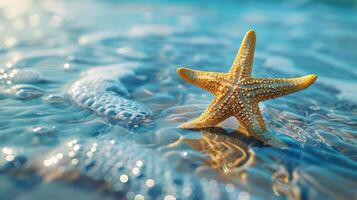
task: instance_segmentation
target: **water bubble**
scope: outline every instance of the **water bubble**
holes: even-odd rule
[[[176,200],[176,197],[172,195],[168,195],[164,197],[164,200]]]
[[[121,175],[119,179],[122,183],[126,183],[129,179],[129,178],[126,174],[122,174],[124,175]]]
[[[72,159],[71,163],[73,164],[71,165],[76,165],[80,162],[79,161],[78,159]]]
[[[37,135],[46,135],[51,133],[54,132],[55,128],[54,126],[36,126],[38,127],[33,127],[32,129],[33,133],[35,133]]]
[[[154,186],[155,185],[155,181],[153,179],[150,179],[146,180],[146,186],[150,188]]]
[[[72,69],[72,65],[70,63],[66,63],[63,65],[64,69],[68,70]]]
[[[320,110],[320,107],[316,105],[312,105],[314,106],[310,106],[309,108],[315,111]]]
[[[142,167],[143,165],[143,161],[142,160],[138,160],[136,163],[136,164],[138,167]]]
[[[57,159],[62,159],[63,158],[63,154],[61,153],[57,153],[56,156]]]
[[[13,150],[11,148],[5,147],[2,149],[2,153],[7,154],[8,155],[13,154]]]
[[[34,99],[42,96],[44,92],[43,90],[37,87],[32,85],[22,84],[20,85],[16,85],[12,87],[13,94],[14,92],[17,99],[25,100]]]
[[[46,98],[46,101],[50,104],[60,104],[65,103],[65,100],[62,95],[54,94],[50,94],[52,95],[48,95]]]
[[[137,194],[134,199],[137,200],[144,200],[145,199],[143,195],[141,194]]]
[[[140,169],[136,167],[135,166],[132,170],[132,172],[135,176],[139,176],[140,174]]]
[[[14,160],[14,156],[12,155],[8,155],[4,158],[9,162]]]

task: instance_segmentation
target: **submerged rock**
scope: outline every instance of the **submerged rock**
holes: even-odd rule
[[[150,114],[150,110],[144,105],[136,101],[129,99],[129,93],[124,85],[120,82],[119,78],[133,74],[133,65],[111,65],[107,66],[94,68],[83,73],[79,79],[70,86],[68,92],[74,102],[79,106],[83,108],[87,108],[108,119],[119,121],[125,121],[129,123],[138,123],[148,118]]]
[[[142,196],[146,199],[232,199],[236,199],[240,191],[228,188],[232,186],[204,178],[200,178],[192,175],[177,171],[172,163],[167,161],[154,150],[149,148],[144,148],[140,145],[130,140],[124,140],[117,141],[107,136],[104,136],[100,138],[88,140],[72,140],[63,145],[40,162],[36,168],[40,169],[46,180],[51,180],[59,178],[71,181],[78,181],[85,180],[88,185],[97,184],[96,189],[104,185],[111,191],[120,196],[132,199],[137,196]]]

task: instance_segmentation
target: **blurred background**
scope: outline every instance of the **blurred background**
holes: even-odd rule
[[[149,1],[79,0],[75,1],[33,0],[0,0],[0,199],[136,199],[243,199],[356,199],[357,173],[356,153],[357,115],[356,97],[357,79],[357,2],[352,0],[336,0],[198,1]],[[176,75],[176,69],[181,66],[202,70],[225,72],[229,70],[244,34],[249,29],[256,30],[257,40],[253,72],[254,77],[292,77],[313,73],[319,75],[316,84],[298,93],[262,103],[261,108],[269,130],[267,134],[282,140],[290,147],[285,149],[266,146],[253,138],[240,136],[232,127],[197,131],[176,129],[178,125],[199,115],[213,99],[210,94],[184,82]],[[132,116],[138,113],[150,115],[143,122],[133,125],[126,121],[116,120],[115,116]],[[236,122],[227,122],[232,126],[237,126]],[[96,107],[89,102],[94,100]]]

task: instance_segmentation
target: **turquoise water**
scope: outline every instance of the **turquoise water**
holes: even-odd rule
[[[227,1],[207,3],[202,1],[157,1],[153,2],[135,1],[15,1],[0,1],[0,199],[183,199],[356,199],[357,174],[356,149],[357,121],[356,84],[357,76],[357,13],[354,1]],[[314,73],[318,75],[316,83],[304,91],[260,104],[269,129],[268,133],[284,141],[289,147],[282,149],[264,145],[255,139],[240,135],[232,129],[238,125],[230,119],[224,127],[193,131],[176,129],[178,125],[199,115],[212,100],[211,95],[181,80],[175,70],[181,66],[210,71],[228,71],[244,33],[250,28],[256,29],[257,41],[253,72],[254,77],[291,77]]]

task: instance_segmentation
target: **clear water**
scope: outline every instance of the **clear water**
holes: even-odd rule
[[[240,2],[168,1],[145,2],[137,1],[29,1],[14,0],[0,2],[0,199],[166,199],[356,199],[357,171],[357,106],[356,102],[357,74],[357,14],[354,1],[244,1]],[[199,115],[212,98],[209,94],[182,81],[176,74],[176,68],[182,66],[211,71],[228,71],[243,35],[250,28],[256,29],[257,43],[253,74],[257,77],[289,77],[315,73],[320,77],[312,87],[298,93],[262,103],[261,107],[269,129],[269,133],[288,143],[289,148],[281,149],[263,145],[258,141],[240,135],[229,128],[208,129],[200,131],[178,130],[176,126]],[[152,113],[143,123],[134,124],[124,120],[119,122],[109,116],[110,112],[99,111],[74,100],[69,88],[89,70],[103,68],[90,76],[93,81],[81,82],[85,92],[103,95],[126,96],[123,101],[109,97],[98,101],[101,106],[123,103],[123,110],[131,113],[142,110],[131,106],[134,101]],[[99,86],[98,74],[105,74],[104,85]],[[227,121],[227,127],[237,125]]]

